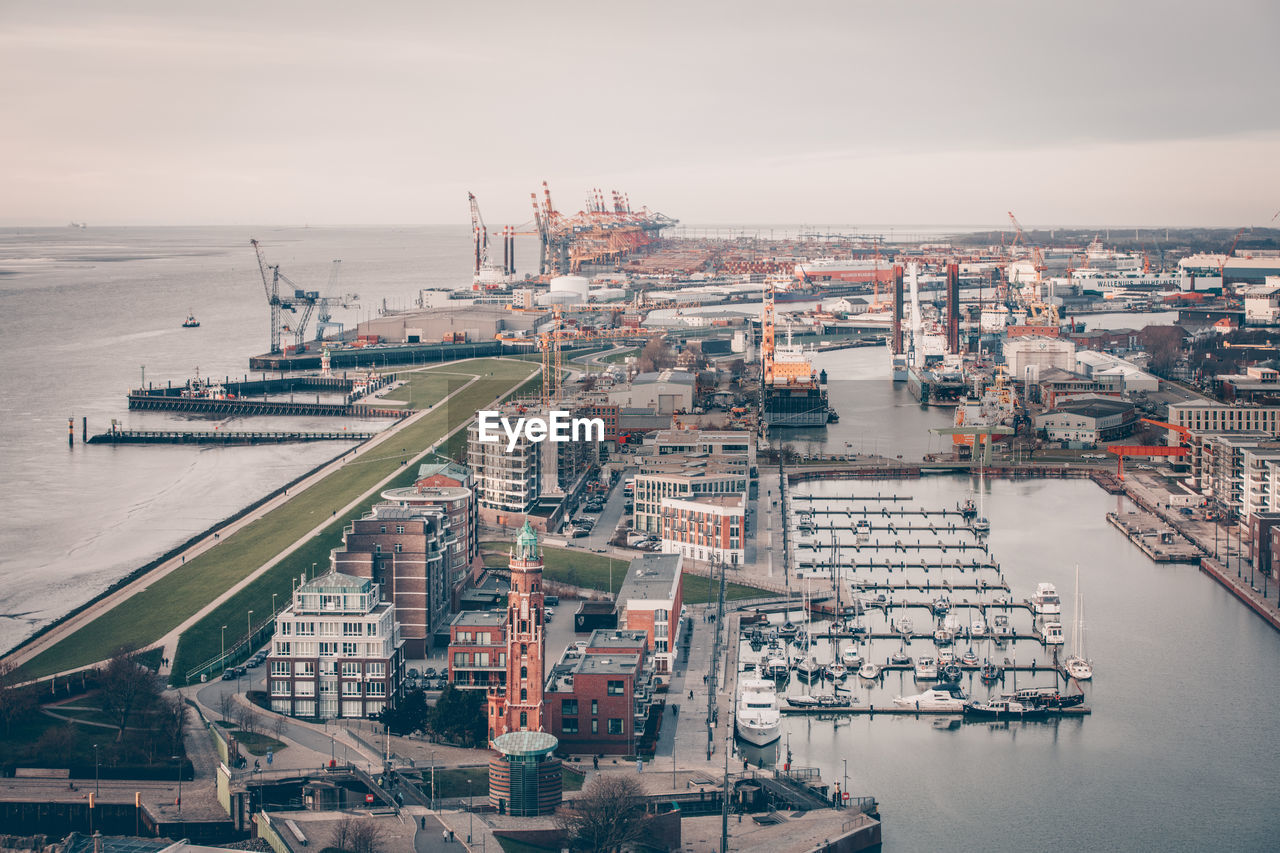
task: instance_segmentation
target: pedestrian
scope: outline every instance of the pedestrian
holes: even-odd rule
[[[694,691],[690,689],[689,694],[689,698],[691,701],[694,697]],[[704,678],[704,684],[705,682],[705,676]]]
[[[593,757],[593,769],[598,770],[599,766],[599,764],[598,757]]]

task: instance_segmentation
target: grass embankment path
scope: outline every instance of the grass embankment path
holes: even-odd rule
[[[528,365],[515,361],[485,359],[450,363],[407,375],[411,382],[422,376],[423,389],[404,392],[423,405],[437,403],[448,391],[438,380],[452,373],[455,389],[470,381],[442,406],[414,416],[361,448],[361,454],[335,464],[332,471],[158,579],[140,578],[133,594],[97,615],[21,665],[21,676],[29,680],[98,663],[121,645],[150,646],[180,627],[287,549],[292,551],[184,629],[173,662],[174,683],[185,683],[185,672],[219,653],[223,625],[227,625],[227,647],[240,640],[251,609],[258,615],[257,625],[271,612],[274,592],[280,606],[288,602],[292,579],[315,563],[318,570],[327,568],[329,550],[340,544],[341,530],[350,518],[357,517],[379,498],[370,494],[340,517],[337,511],[393,474],[392,486],[411,483],[416,472],[405,463],[472,418],[477,410],[526,383],[532,373]],[[307,536],[327,519],[332,519],[317,536]]]
[[[631,557],[612,557],[608,555],[543,545],[544,577],[549,580],[603,592],[617,592],[625,577]],[[687,572],[683,572],[683,601],[687,604],[703,604],[718,599],[718,579],[713,588],[709,579]],[[498,541],[481,542],[482,557],[486,567],[504,569],[508,564],[510,543]],[[755,587],[729,582],[725,592],[726,601],[756,599],[776,596],[773,592]]]

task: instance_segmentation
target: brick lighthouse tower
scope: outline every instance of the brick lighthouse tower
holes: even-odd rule
[[[490,692],[488,702],[490,741],[510,732],[529,731],[543,731],[543,689],[545,674],[544,594],[542,587],[543,563],[536,534],[527,521],[517,535],[510,562],[511,577],[507,616],[507,678],[505,688]]]

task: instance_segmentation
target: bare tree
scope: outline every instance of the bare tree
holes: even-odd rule
[[[595,777],[583,790],[580,796],[567,805],[558,815],[558,819],[567,836],[570,849],[576,851],[616,851],[641,837],[644,832],[645,819],[644,790],[639,781],[633,775],[609,774]]]
[[[186,729],[188,709],[186,704],[181,695],[175,693],[165,695],[160,698],[158,719],[161,732],[167,740],[169,750],[171,754],[184,754],[183,741]]]
[[[234,694],[229,691],[219,695],[217,704],[220,715],[223,721],[229,721],[234,707]]]
[[[240,729],[249,734],[254,734],[258,731],[259,720],[252,708],[245,706],[237,708],[237,723]]]
[[[99,675],[100,695],[103,710],[118,727],[117,742],[122,742],[129,717],[136,711],[143,711],[152,705],[161,693],[158,678],[154,672],[138,664],[134,659],[132,650],[122,647],[116,651]]]
[[[285,716],[276,714],[272,718],[272,733],[277,740],[283,737],[288,728],[289,722]]]
[[[362,818],[354,815],[344,815],[332,828],[329,839],[330,845],[344,853],[381,853],[384,837],[384,832],[371,817]]]

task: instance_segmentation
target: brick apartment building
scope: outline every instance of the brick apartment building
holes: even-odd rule
[[[492,686],[506,686],[506,611],[468,611],[456,615],[450,626],[450,642],[448,652],[448,676],[450,683],[461,689],[487,689]]]
[[[684,557],[679,554],[647,554],[633,559],[617,596],[619,628],[625,631],[644,631],[648,650],[653,652],[656,672],[665,674],[670,672],[680,628],[683,603],[682,571]]]
[[[566,649],[549,674],[544,696],[547,730],[559,740],[562,752],[625,755],[635,753],[638,739],[644,732],[654,699],[654,682],[651,659],[646,652],[648,640],[644,632],[631,630],[598,630],[585,643]]]
[[[661,545],[664,553],[682,555],[689,559],[707,562],[716,561],[726,565],[735,566],[745,563],[746,493],[707,495],[686,499],[668,497],[661,500]]]
[[[448,512],[437,506],[406,506],[379,504],[366,516],[347,525],[343,533],[343,546],[330,555],[334,569],[345,574],[369,579],[381,587],[387,599],[394,603],[407,658],[425,659],[437,636],[446,633],[451,607],[453,585],[456,579],[451,563],[458,553],[457,541]]]

